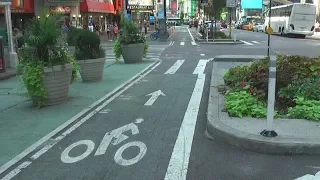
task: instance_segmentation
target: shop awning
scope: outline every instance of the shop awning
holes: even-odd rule
[[[84,1],[80,3],[80,12],[82,13],[86,13],[90,12],[95,13],[114,13],[114,5],[109,3],[101,2],[97,2],[90,0],[82,0]]]
[[[22,4],[22,1],[16,0],[12,0],[11,8],[10,8],[12,13],[34,13],[34,0],[24,0]],[[3,14],[4,12],[4,8],[2,7],[0,7],[0,14]]]

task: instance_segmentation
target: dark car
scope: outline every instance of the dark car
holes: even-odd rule
[[[223,20],[220,24],[222,28],[227,28],[228,26],[229,25],[225,22]]]

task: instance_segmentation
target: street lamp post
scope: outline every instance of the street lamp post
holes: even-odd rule
[[[12,67],[16,67],[18,64],[19,63],[17,53],[15,51],[13,44],[13,36],[12,29],[11,12],[10,8],[11,4],[11,1],[8,0],[7,2],[0,2],[0,6],[5,6],[5,14],[7,30],[8,38],[8,46],[9,54],[10,66]]]

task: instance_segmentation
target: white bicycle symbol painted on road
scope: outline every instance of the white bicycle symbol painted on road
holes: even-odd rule
[[[116,152],[114,156],[114,161],[118,164],[122,166],[129,166],[134,164],[140,161],[145,155],[147,151],[147,146],[143,142],[139,141],[133,141],[125,144],[120,147]],[[106,133],[101,142],[94,155],[97,156],[105,154],[110,144],[110,143],[114,146],[119,144],[129,138],[128,136],[123,134],[125,132],[131,130],[131,134],[134,135],[138,134],[139,132],[138,126],[136,125],[144,121],[140,118],[133,123],[128,124],[118,128]],[[64,163],[75,163],[84,159],[90,155],[94,151],[95,143],[91,140],[80,140],[70,145],[62,152],[61,157],[61,161]],[[125,159],[122,157],[123,151],[130,147],[139,147],[139,153],[133,158],[129,159]],[[79,146],[81,145],[85,145],[87,150],[80,155],[74,157],[70,157],[69,154],[72,149]],[[114,139],[112,143],[110,142]]]

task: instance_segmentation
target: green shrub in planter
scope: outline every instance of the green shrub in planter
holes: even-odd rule
[[[82,30],[83,29],[74,28],[76,27],[71,27],[67,37],[67,42],[69,46],[75,46],[75,42],[76,44],[75,40],[77,36]]]
[[[85,30],[81,30],[81,32],[79,32],[75,39],[75,56],[76,60],[84,60],[101,58],[105,57],[105,51],[100,45],[100,39],[98,35],[92,32]]]
[[[143,57],[147,57],[146,56],[149,46],[146,41],[144,36],[141,32],[141,31],[138,27],[134,22],[129,20],[123,19],[121,22],[120,26],[121,26],[119,38],[114,42],[114,51],[117,62],[121,56],[122,55],[125,62],[126,63],[134,63],[142,61]]]
[[[101,80],[103,76],[103,73],[105,61],[105,51],[100,45],[100,40],[99,36],[92,32],[86,30],[82,30],[76,37],[75,42],[75,55],[77,62],[77,63],[80,67],[80,73],[83,80],[84,81],[94,81]]]
[[[75,62],[73,57],[68,54],[68,49],[67,44],[62,36],[60,30],[62,28],[57,25],[58,16],[46,16],[47,12],[43,12],[40,19],[31,21],[23,37],[24,42],[25,42],[19,50],[19,58],[20,62],[17,73],[22,76],[22,78],[24,85],[27,90],[27,96],[32,98],[34,104],[39,108],[48,105],[53,105],[65,102],[67,100],[70,83],[77,78],[77,73],[78,67]]]

